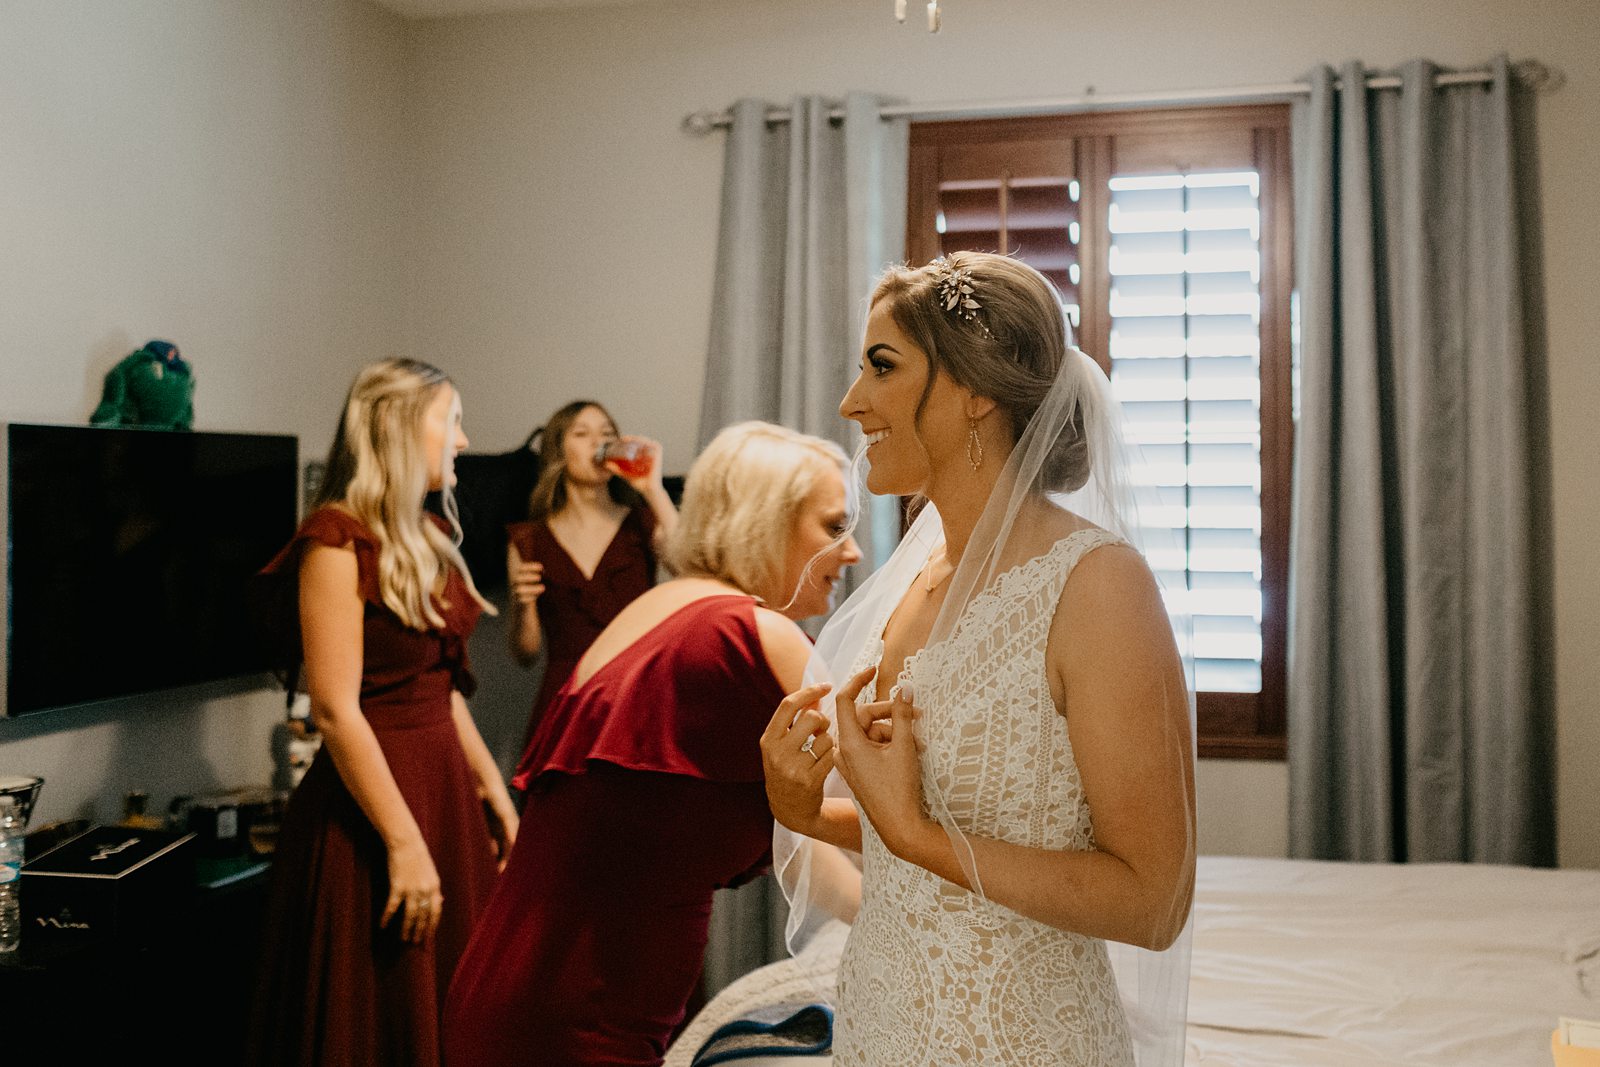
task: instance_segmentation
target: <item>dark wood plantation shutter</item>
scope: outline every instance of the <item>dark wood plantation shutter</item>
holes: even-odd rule
[[[1281,758],[1284,748],[1283,710],[1290,457],[1290,215],[1286,108],[1254,106],[913,125],[908,247],[913,263],[959,249],[1008,251],[1041,270],[1060,288],[1082,346],[1105,365],[1125,406],[1129,434],[1145,456],[1137,477],[1153,489],[1160,506],[1140,521],[1169,529],[1174,549],[1152,560],[1173,601],[1190,612],[1199,697],[1201,752],[1206,755]]]

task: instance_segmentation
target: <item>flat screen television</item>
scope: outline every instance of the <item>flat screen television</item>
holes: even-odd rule
[[[20,715],[241,677],[272,670],[271,650],[251,616],[250,579],[291,537],[297,522],[298,440],[287,435],[135,430],[11,423],[5,426],[5,607],[4,689],[0,711]]]

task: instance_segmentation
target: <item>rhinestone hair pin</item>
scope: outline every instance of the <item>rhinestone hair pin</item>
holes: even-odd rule
[[[971,274],[970,268],[954,266],[946,257],[940,256],[930,263],[938,280],[939,298],[944,310],[978,326],[986,336],[993,340],[993,335],[978,314],[983,305],[976,299],[976,291]]]

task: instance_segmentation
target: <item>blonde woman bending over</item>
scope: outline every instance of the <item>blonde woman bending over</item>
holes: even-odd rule
[[[763,791],[759,738],[773,704],[798,683],[811,645],[793,620],[826,612],[841,571],[861,557],[849,536],[843,452],[826,441],[763,423],[745,423],[719,433],[689,472],[680,521],[667,550],[677,577],[631,602],[599,636],[548,706],[515,780],[526,792],[522,835],[451,987],[446,1022],[447,1061],[452,1064],[641,1067],[658,1064],[701,973],[713,889],[754,878],[769,862],[772,822]]]
[[[355,378],[336,434],[321,495],[292,541],[263,573],[298,585],[298,627],[313,718],[324,745],[291,800],[276,851],[261,982],[249,1055],[259,1064],[374,1064],[434,1067],[440,1062],[439,1023],[444,991],[518,828],[506,789],[466,707],[475,685],[467,662],[466,642],[485,604],[458,553],[451,492],[454,456],[465,447],[459,395],[439,369],[408,359],[369,365]],[[442,491],[449,522],[422,511],[427,492]]]

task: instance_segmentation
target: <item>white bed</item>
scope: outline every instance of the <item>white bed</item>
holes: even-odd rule
[[[1186,1061],[1190,1067],[1320,1067],[1324,1065],[1448,1065],[1452,1067],[1515,1067],[1550,1064],[1550,1033],[1560,1015],[1600,1019],[1600,871],[1564,871],[1468,865],[1390,865],[1205,857],[1199,863]],[[684,1067],[712,1030],[726,1021],[779,1007],[807,987],[807,967],[826,983],[830,962],[824,954],[813,960],[778,962],[742,978],[707,1005],[670,1052],[667,1067]],[[827,1056],[740,1060],[749,1067],[800,1067],[829,1063]]]

